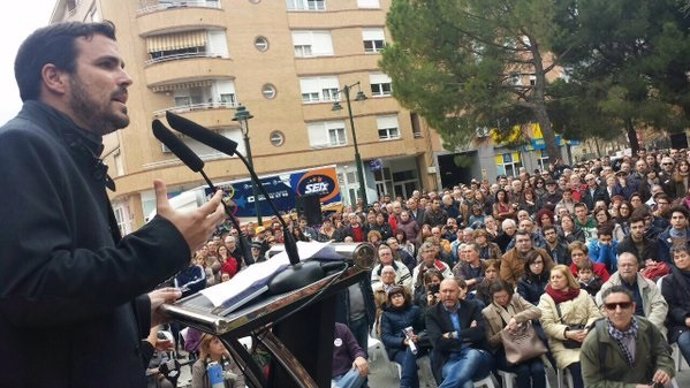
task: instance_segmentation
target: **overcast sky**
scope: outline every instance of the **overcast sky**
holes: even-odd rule
[[[21,107],[21,102],[14,77],[13,63],[18,48],[22,41],[36,28],[47,25],[56,0],[25,0],[4,2],[5,8],[0,14],[0,46],[2,54],[0,58],[0,126],[13,117]]]

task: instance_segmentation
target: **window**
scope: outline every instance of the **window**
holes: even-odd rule
[[[419,115],[411,111],[410,116],[410,120],[414,138],[421,138],[422,136],[421,127],[420,122]]]
[[[129,214],[128,207],[125,205],[118,206],[113,206],[113,212],[121,235],[124,236],[131,232],[131,220]]]
[[[362,32],[364,51],[367,53],[377,53],[382,51],[385,46],[385,37],[383,28],[378,28],[374,29],[364,29]]]
[[[382,96],[390,96],[392,92],[391,79],[387,75],[382,73],[376,74],[370,74],[369,79],[370,77],[371,93],[373,97]]]
[[[376,9],[380,8],[380,4],[379,0],[357,0],[357,4],[358,8],[376,8]]]
[[[548,153],[544,150],[540,150],[538,154],[538,163],[540,170],[544,171],[547,170],[549,159]]]
[[[272,99],[276,97],[277,91],[274,85],[270,84],[267,84],[263,85],[262,90],[262,95],[267,99]]]
[[[285,137],[283,133],[277,130],[270,133],[270,141],[272,145],[278,147],[283,145],[285,141]]]
[[[345,128],[345,121],[330,121],[328,122],[322,122],[312,123],[308,125],[308,131],[310,146],[315,148],[330,147],[345,145],[347,144],[347,138]]]
[[[294,51],[296,57],[329,56],[334,54],[332,39],[330,31],[293,31],[292,36]]]
[[[258,51],[263,52],[267,51],[269,47],[269,43],[266,37],[262,36],[258,36],[257,38],[256,36],[254,43],[255,47]]]
[[[326,10],[326,0],[286,0],[287,9],[290,10],[313,11]]]
[[[377,121],[378,135],[380,140],[396,139],[400,137],[400,134],[398,122],[397,115],[391,115],[389,116],[381,116],[377,117]]]
[[[220,94],[220,102],[225,105],[234,106],[236,105],[236,98],[234,93],[224,93]]]
[[[517,176],[519,172],[519,168],[523,166],[520,160],[520,156],[518,152],[512,152],[510,153],[506,153],[500,154],[495,156],[497,167],[497,173],[500,175],[514,176],[513,177]]]
[[[302,97],[304,103],[309,103],[329,101],[333,101],[338,99],[339,82],[337,76],[325,76],[321,77],[308,77],[300,79],[300,85]]]
[[[120,150],[118,149],[114,154],[114,163],[116,172],[116,176],[121,176],[125,175],[124,164],[123,166],[122,156]]]

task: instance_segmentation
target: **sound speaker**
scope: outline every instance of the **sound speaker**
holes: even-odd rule
[[[299,216],[304,216],[306,219],[309,226],[318,225],[322,223],[321,204],[319,195],[313,194],[309,194],[297,197],[297,211]]]
[[[683,132],[680,133],[670,134],[671,145],[671,148],[678,149],[688,148],[688,142],[686,134]]]

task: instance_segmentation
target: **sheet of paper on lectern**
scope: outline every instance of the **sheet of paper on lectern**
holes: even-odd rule
[[[200,293],[210,300],[214,307],[223,306],[229,308],[236,302],[245,299],[247,295],[259,292],[263,288],[267,289],[266,286],[269,280],[277,273],[282,271],[288,267],[290,263],[287,253],[283,251],[264,262],[254,264],[239,272],[229,281],[201,290]],[[333,259],[340,257],[328,243],[312,242],[298,242],[297,245],[299,255],[302,261],[315,257],[327,259]]]

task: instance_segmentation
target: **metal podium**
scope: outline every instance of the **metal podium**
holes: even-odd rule
[[[171,305],[162,306],[164,310],[172,319],[207,333],[220,337],[244,373],[246,384],[252,388],[327,388],[331,387],[332,356],[336,293],[363,279],[368,279],[375,255],[375,249],[369,244],[332,244],[343,258],[337,270],[330,270],[325,277],[304,287],[281,294],[258,298],[247,306],[225,315],[216,314],[210,301],[198,294],[184,298]],[[238,339],[250,335],[253,341],[262,344],[272,357],[269,377],[265,378],[261,369]],[[332,268],[334,261],[329,261]]]

